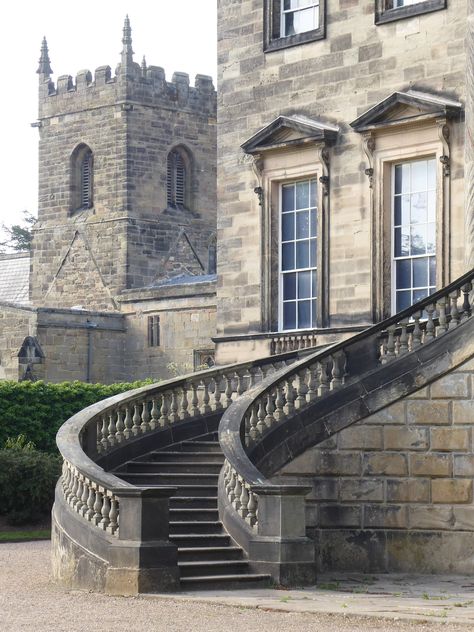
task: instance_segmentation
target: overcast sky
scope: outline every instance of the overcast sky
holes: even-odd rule
[[[132,29],[133,49],[138,63],[145,54],[148,65],[163,66],[170,81],[174,70],[190,73],[191,85],[197,73],[212,75],[216,81],[216,0],[104,0],[69,2],[62,0],[44,0],[28,3],[9,0],[2,8],[2,33],[0,37],[0,57],[2,69],[0,112],[2,149],[0,153],[0,173],[2,188],[1,223],[10,224],[19,220],[24,209],[36,214],[37,202],[37,154],[38,130],[29,125],[37,119],[38,62],[42,37],[47,37],[54,82],[62,74],[75,76],[78,70],[88,69],[93,73],[98,66],[110,65],[113,73],[120,57],[122,30],[125,14],[129,14]]]

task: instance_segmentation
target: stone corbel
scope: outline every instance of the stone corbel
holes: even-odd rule
[[[329,151],[326,145],[321,145],[318,150],[319,154],[319,160],[322,167],[322,174],[319,179],[322,186],[322,191],[324,196],[329,196],[329,185],[330,181],[329,174]]]
[[[450,146],[449,141],[450,131],[445,118],[442,119],[437,119],[438,130],[438,134],[442,144],[443,148],[443,154],[439,159],[443,167],[443,173],[444,177],[450,177]]]
[[[375,140],[374,135],[370,132],[363,135],[363,145],[364,151],[367,157],[368,162],[368,166],[364,172],[369,180],[369,186],[372,190],[374,182],[374,162]]]
[[[263,157],[259,154],[252,155],[252,160],[251,165],[258,182],[258,186],[254,188],[254,192],[258,198],[259,207],[263,207],[263,201],[264,191],[262,185],[263,163]]]

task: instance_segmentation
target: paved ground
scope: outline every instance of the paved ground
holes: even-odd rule
[[[49,573],[49,542],[31,542],[18,544],[0,544],[0,632],[67,632],[222,632],[273,632],[281,630],[288,632],[391,632],[464,632],[474,629],[474,578],[458,577],[433,578],[396,575],[382,576],[345,575],[322,577],[317,587],[300,591],[271,590],[182,594],[178,596],[151,595],[134,598],[116,598],[76,591],[66,591],[52,583]]]

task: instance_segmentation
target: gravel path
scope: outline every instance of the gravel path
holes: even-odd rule
[[[118,598],[76,591],[67,591],[51,582],[49,566],[49,542],[31,542],[16,544],[0,544],[0,632],[30,631],[39,632],[166,632],[232,632],[236,629],[240,632],[276,632],[281,630],[287,632],[368,632],[406,631],[429,632],[466,632],[471,626],[449,623],[393,621],[380,619],[315,613],[281,612],[251,608],[192,602],[167,598]]]

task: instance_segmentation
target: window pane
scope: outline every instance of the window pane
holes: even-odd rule
[[[403,224],[404,225],[409,224],[410,218],[410,196],[406,195],[402,196],[395,196],[394,201],[394,225],[398,226]]]
[[[412,162],[412,175],[411,188],[412,192],[426,191],[427,187],[427,162],[425,161]]]
[[[427,221],[427,192],[417,193],[411,196],[411,223],[423,223]]]
[[[317,239],[311,239],[310,242],[310,267],[315,268],[317,267]]]
[[[428,258],[419,258],[413,259],[413,288],[428,287]]]
[[[414,290],[413,295],[413,301],[414,303],[419,301],[427,297],[429,293],[427,287],[426,289],[422,289]]]
[[[282,215],[282,241],[288,241],[293,240],[295,236],[294,231],[294,213],[286,213]]]
[[[436,284],[436,261],[435,257],[430,257],[429,260],[429,264],[430,282],[430,286],[435,286]]]
[[[407,259],[396,261],[396,288],[398,289],[411,288],[411,260]]]
[[[410,192],[410,165],[407,163],[399,165],[395,165],[395,183],[394,192],[395,194],[406,193]]]
[[[302,272],[298,273],[298,299],[305,298],[311,298],[311,272],[307,272]]]
[[[304,241],[298,242],[296,244],[296,268],[305,268],[309,267],[309,239]]]
[[[283,303],[283,329],[296,329],[296,302]]]
[[[296,184],[296,209],[304,209],[309,207],[309,181],[304,182],[300,182]]]
[[[287,274],[283,275],[283,300],[289,300],[296,299],[296,273]]]
[[[417,226],[411,228],[411,255],[418,255],[426,253],[426,226]]]
[[[301,211],[296,214],[296,239],[307,238],[310,236],[309,233],[310,228],[309,225],[309,211]]]
[[[312,277],[312,296],[315,297],[317,296],[317,280],[316,271],[314,271],[311,273]]]
[[[294,264],[294,243],[286,243],[282,245],[282,270],[287,270],[294,269],[295,265]]]
[[[436,162],[433,158],[427,161],[428,186],[429,189],[435,190],[436,186]]]
[[[317,302],[316,300],[312,300],[311,302],[312,310],[312,327],[316,327],[317,325]]]
[[[409,234],[407,228],[395,228],[395,256],[409,256]]]
[[[317,235],[317,214],[316,210],[312,210],[310,213],[310,224],[311,236],[314,237]]]
[[[435,223],[431,223],[427,225],[427,252],[431,254],[431,253],[435,253],[436,240],[435,229]]]
[[[310,206],[314,208],[318,207],[317,206],[317,181],[314,179],[310,181]]]
[[[410,307],[411,303],[411,291],[400,291],[396,293],[396,311],[398,312]]]
[[[282,212],[290,211],[294,210],[295,206],[294,205],[294,201],[295,189],[294,185],[284,185],[282,188]]]
[[[433,223],[436,219],[436,191],[429,191],[427,195],[427,206],[428,204],[427,213],[427,221],[433,221]]]
[[[310,301],[298,301],[298,328],[310,328],[311,324]]]
[[[315,7],[311,7],[311,8],[300,10],[294,13],[294,33],[301,33],[306,32],[318,27],[319,23],[319,15],[317,10]]]

